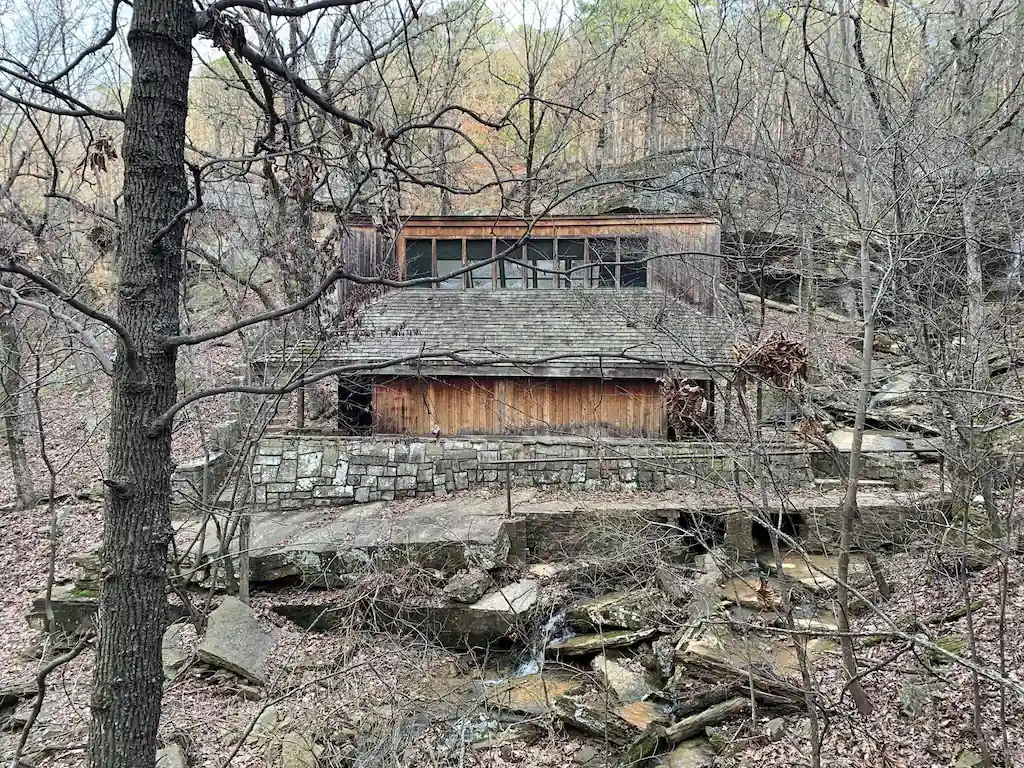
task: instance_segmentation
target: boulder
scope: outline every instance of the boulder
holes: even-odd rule
[[[264,669],[266,661],[276,642],[277,632],[266,632],[257,621],[250,608],[236,598],[229,596],[224,598],[220,606],[209,615],[206,634],[198,649],[198,658],[211,665],[229,670],[252,682],[262,685],[266,682]]]
[[[568,611],[567,622],[571,627],[600,631],[611,628],[620,629],[642,629],[656,623],[663,613],[665,606],[664,594],[653,589],[617,592],[581,601]]]
[[[658,689],[650,674],[640,665],[639,660],[610,652],[599,654],[592,660],[591,667],[598,675],[606,687],[613,692],[622,703],[626,704],[643,699],[648,696],[655,693]]]
[[[658,632],[654,627],[644,629],[620,630],[601,633],[575,636],[555,643],[549,644],[546,649],[547,656],[564,657],[595,655],[611,648],[617,648],[630,647],[653,637]]]
[[[584,745],[573,754],[573,763],[577,765],[587,765],[597,760],[598,755],[597,751],[590,745]]]
[[[537,581],[523,580],[489,592],[472,604],[452,602],[417,602],[408,598],[376,600],[373,604],[373,616],[377,627],[384,626],[396,632],[414,631],[417,635],[453,649],[484,647],[509,636],[525,632],[536,611],[540,594]],[[308,602],[278,603],[273,608],[274,612],[295,622],[305,629],[324,630],[353,621],[353,601],[326,602],[312,594]]]
[[[82,635],[95,627],[95,618],[98,607],[98,592],[91,589],[82,589],[72,584],[54,585],[51,595],[51,605],[54,619],[53,631],[67,635]],[[28,623],[35,629],[45,631],[46,627],[45,592],[41,592],[33,601],[31,611],[27,617]]]
[[[526,745],[534,744],[545,735],[545,731],[537,724],[528,722],[516,723],[509,725],[505,725],[499,722],[493,731],[474,740],[470,744],[470,748],[476,750],[490,749],[516,743]]]
[[[271,583],[285,579],[300,579],[304,585],[331,588],[346,585],[350,574],[376,570],[391,570],[409,564],[450,574],[468,568],[494,569],[506,563],[512,546],[510,538],[511,521],[484,504],[480,510],[465,509],[464,505],[439,501],[420,505],[401,515],[391,515],[386,503],[362,504],[347,508],[343,514],[329,514],[319,508],[284,511],[279,515],[254,519],[249,548],[250,583]],[[217,556],[220,544],[212,527],[204,533],[200,566]],[[198,534],[196,523],[185,523],[175,533],[183,545]]]
[[[984,758],[976,752],[969,750],[964,750],[959,754],[957,759],[952,768],[974,768],[985,764]]]
[[[460,572],[451,578],[444,588],[444,593],[454,601],[462,603],[473,603],[479,600],[486,592],[491,583],[491,579],[487,572],[479,568],[472,568]]]
[[[37,694],[38,688],[35,681],[26,679],[22,681],[10,682],[0,687],[0,708],[16,706],[23,700],[34,698]]]
[[[789,552],[784,558],[782,564],[782,575],[784,580],[797,583],[812,593],[826,595],[835,591],[839,587],[834,577],[838,570],[838,557],[825,555],[802,554],[798,552]],[[871,573],[866,559],[861,555],[854,554],[851,558],[849,569],[849,577],[852,584],[856,586],[865,584],[871,580]],[[774,559],[769,556],[759,560],[760,567],[773,574],[777,569]]]
[[[786,735],[786,722],[784,718],[780,717],[776,717],[769,721],[765,725],[765,733],[771,741],[779,741]]]

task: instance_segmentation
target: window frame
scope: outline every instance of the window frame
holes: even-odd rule
[[[529,246],[531,239],[524,237],[429,237],[403,236],[403,280],[413,279],[409,275],[408,243],[416,241],[430,241],[431,277],[439,281],[417,287],[452,290],[527,290],[589,288],[600,287],[633,290],[642,290],[650,287],[649,263],[651,238],[648,234],[624,233],[611,235],[596,234],[546,237],[533,239],[534,243],[551,242],[551,260],[539,259],[537,254],[531,254]],[[460,285],[443,288],[438,271],[438,242],[459,242],[461,268],[471,266],[468,253],[470,241],[491,241],[490,258],[495,259],[490,265],[490,276],[481,284],[475,284],[472,269],[459,276]],[[643,272],[643,285],[622,286],[623,240],[636,240],[643,244],[634,255],[638,264],[630,268]],[[537,268],[542,261],[549,261],[555,273],[577,268],[570,274],[545,274],[545,279],[550,277],[550,285],[543,288],[538,287],[541,281]],[[560,241],[583,241],[583,256],[567,256],[562,254],[559,247]],[[609,254],[593,246],[597,241],[610,241],[615,244],[610,254],[613,262],[610,266],[607,261]],[[497,256],[512,243],[519,243],[510,255],[499,260]],[[611,273],[611,285],[601,286],[601,269]],[[508,257],[520,263],[512,265],[519,274],[507,275]],[[518,282],[518,285],[508,286],[509,281]],[[445,263],[453,263],[453,259],[445,259]]]

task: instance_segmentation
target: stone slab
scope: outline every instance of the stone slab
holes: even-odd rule
[[[266,661],[276,642],[277,632],[266,632],[258,622],[249,607],[234,597],[227,596],[208,618],[205,636],[198,649],[198,655],[201,660],[211,665],[229,670],[252,682],[262,685],[266,683],[265,670]]]

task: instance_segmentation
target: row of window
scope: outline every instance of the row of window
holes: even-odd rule
[[[406,279],[446,276],[466,266],[504,254],[499,260],[459,275],[421,286],[446,289],[471,288],[498,288],[647,287],[648,238],[635,236],[614,237],[529,239],[519,244],[517,240],[491,239],[408,239],[405,243],[405,263]]]

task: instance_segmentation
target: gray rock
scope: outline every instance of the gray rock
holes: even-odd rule
[[[19,682],[8,683],[0,688],[0,707],[8,707],[18,705],[22,700],[34,698],[37,693],[38,688],[35,682],[31,680],[17,681]]]
[[[575,752],[573,756],[573,762],[578,765],[586,765],[594,761],[597,757],[597,753],[595,749],[589,745],[585,745]]]
[[[319,754],[324,750],[316,744],[311,736],[293,732],[283,734],[281,742],[281,768],[316,768]]]
[[[705,768],[712,765],[714,755],[706,740],[702,738],[682,742],[671,751],[661,758],[659,764],[668,768]]]
[[[83,590],[72,584],[56,585],[52,590],[51,603],[54,619],[53,630],[58,633],[69,635],[81,635],[93,629],[98,605],[98,594],[92,590]],[[34,597],[31,611],[26,618],[33,629],[46,630],[45,592]]]
[[[273,738],[280,723],[280,713],[276,706],[268,706],[261,712],[252,728],[246,738],[246,743],[252,745],[261,743]]]
[[[536,581],[530,580],[522,580],[485,594],[481,599],[469,606],[472,611],[492,613],[496,612],[515,615],[526,614],[535,606],[538,600],[538,585]]]
[[[862,440],[862,451],[867,452],[885,452],[897,450],[901,451],[907,449],[908,443],[906,439],[872,431],[865,431]],[[844,451],[849,451],[852,445],[854,430],[845,428],[830,432],[828,437],[837,450]]]
[[[649,673],[642,667],[637,659],[624,656],[611,652],[600,654],[592,660],[591,667],[599,676],[608,689],[612,691],[623,704],[641,700],[658,690]]]
[[[765,730],[766,734],[771,741],[779,741],[785,734],[786,728],[786,724],[784,719],[780,717],[770,720],[765,726]]]
[[[188,764],[182,747],[176,743],[171,743],[166,747],[158,750],[156,758],[156,768],[187,768]]]
[[[572,626],[600,631],[607,628],[628,629],[639,629],[650,626],[658,621],[664,609],[664,596],[659,591],[651,589],[618,592],[581,601],[571,608],[567,615],[567,621]]]
[[[479,600],[486,592],[491,582],[490,576],[480,568],[472,568],[455,575],[444,588],[444,593],[457,602],[466,603],[473,603]]]
[[[619,648],[633,646],[656,635],[658,630],[652,628],[635,630],[623,630],[587,635],[580,635],[547,645],[546,652],[550,656],[561,657],[582,656],[600,653],[609,648]]]
[[[915,392],[919,387],[919,376],[912,373],[905,372],[894,375],[879,393],[874,395],[869,402],[869,408],[875,408],[884,406],[903,405],[911,401],[916,397],[921,397],[920,393]]]
[[[179,637],[186,625],[182,623],[174,623],[165,631],[162,641],[162,662],[164,677],[168,680],[173,680],[178,674],[183,664],[188,660],[189,656],[180,646]]]
[[[264,665],[276,641],[276,632],[266,632],[258,623],[249,607],[234,597],[226,596],[218,608],[210,614],[204,639],[198,650],[198,657],[210,665],[229,670],[257,684],[265,684]]]
[[[908,681],[901,684],[899,692],[900,712],[907,718],[915,719],[926,716],[934,707],[934,701],[944,687],[943,683],[923,683]]]
[[[503,516],[504,499],[499,499],[501,504],[480,502],[479,510],[467,510],[453,502],[432,502],[423,504],[400,516],[391,516],[385,503],[364,504],[347,509],[344,515],[329,515],[319,508],[306,508],[254,520],[250,543],[250,583],[270,583],[284,579],[300,578],[307,585],[325,587],[344,585],[344,575],[373,569],[388,570],[410,563],[450,573],[473,567],[490,570],[506,563],[510,552],[510,521]],[[212,525],[204,535],[202,561],[215,557],[220,546]],[[197,535],[197,529],[189,522],[175,533],[183,545]],[[368,502],[371,488],[357,488],[356,502]]]

